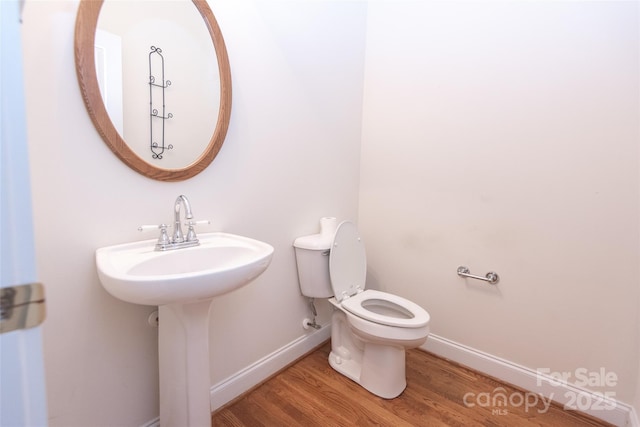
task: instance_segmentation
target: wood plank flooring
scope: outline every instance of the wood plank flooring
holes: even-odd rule
[[[387,400],[375,396],[331,368],[328,363],[330,344],[326,343],[314,351],[237,400],[212,414],[213,427],[238,426],[274,427],[287,426],[323,427],[332,426],[491,426],[520,427],[545,426],[556,427],[607,426],[611,425],[574,411],[566,411],[556,404],[545,405],[540,397],[536,406],[533,395],[426,352],[416,349],[407,351],[407,387],[401,396],[395,399]],[[493,405],[491,399],[501,392],[509,398],[505,406]],[[530,401],[528,409],[524,402]]]

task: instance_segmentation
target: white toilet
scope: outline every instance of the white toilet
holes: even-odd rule
[[[332,315],[331,348],[329,363],[335,370],[356,382],[375,395],[389,399],[399,396],[406,387],[405,360],[405,349],[418,347],[425,342],[429,333],[429,314],[417,304],[395,295],[374,290],[365,290],[366,266],[365,248],[354,223],[346,220],[336,227],[336,218],[321,218],[321,233],[296,239],[294,243],[301,291],[303,295],[312,298],[328,298],[336,309]]]

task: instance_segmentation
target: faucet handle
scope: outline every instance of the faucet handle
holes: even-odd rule
[[[158,225],[142,225],[138,227],[138,231],[142,232],[145,231],[155,230],[160,229],[160,230],[165,229],[169,227],[169,225],[164,224],[160,224]]]
[[[198,240],[194,229],[194,226],[199,225],[210,224],[210,220],[198,220],[200,221],[187,220],[184,224],[184,225],[189,227],[188,228],[186,239],[185,239],[187,242],[196,241]]]
[[[162,245],[170,243],[169,237],[167,233],[167,228],[170,227],[166,224],[161,224],[157,225],[142,225],[138,227],[138,231],[145,231],[161,229],[160,235],[158,238],[157,245]]]

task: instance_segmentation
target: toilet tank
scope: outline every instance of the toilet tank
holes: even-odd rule
[[[333,292],[331,285],[329,271],[329,255],[333,237],[322,233],[313,235],[300,237],[294,241],[295,253],[297,264],[299,283],[302,295],[313,298],[329,298],[333,296]]]

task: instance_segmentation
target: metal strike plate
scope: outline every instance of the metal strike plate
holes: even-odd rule
[[[12,287],[0,288],[0,333],[10,332],[16,330],[32,328],[38,326],[44,321],[46,314],[45,308],[44,287],[41,283],[31,283]]]

